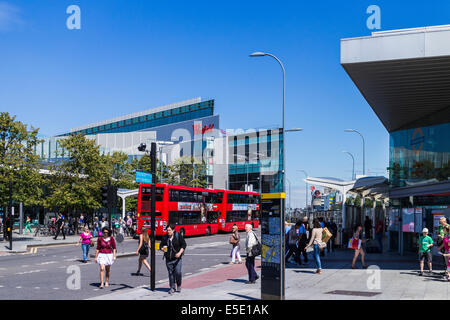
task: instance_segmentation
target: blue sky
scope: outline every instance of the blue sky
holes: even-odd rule
[[[0,0],[0,108],[17,116],[19,120],[39,128],[43,135],[55,135],[74,127],[195,97],[214,98],[222,128],[256,128],[281,125],[281,72],[277,63],[269,58],[248,58],[250,52],[263,51],[273,53],[283,61],[286,69],[286,127],[301,127],[305,131],[287,136],[287,176],[292,182],[293,192],[292,205],[304,205],[304,188],[303,175],[295,170],[304,169],[312,176],[331,176],[348,180],[351,176],[351,158],[340,151],[347,150],[355,155],[357,174],[362,172],[362,147],[359,135],[343,132],[347,128],[356,128],[366,137],[366,170],[373,174],[384,174],[388,163],[389,135],[340,65],[340,39],[368,35],[372,32],[366,25],[368,5],[378,5],[381,9],[381,30],[450,24],[450,2],[441,0],[433,1],[432,5],[424,1],[225,1],[75,0]],[[74,4],[81,8],[81,30],[67,30],[67,7]]]

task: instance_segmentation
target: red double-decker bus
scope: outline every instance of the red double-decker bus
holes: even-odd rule
[[[215,190],[160,184],[155,184],[155,216],[156,236],[163,236],[166,232],[166,227],[170,224],[174,224],[177,232],[184,236],[199,235],[210,235],[218,232],[219,205],[223,199],[218,198]],[[138,225],[138,233],[140,233],[141,227],[145,225],[150,227],[151,205],[151,184],[141,184],[139,188],[137,211]]]
[[[226,232],[232,231],[233,224],[237,226],[239,230],[245,230],[245,224],[251,224],[255,228],[259,228],[260,202],[260,197],[259,193],[228,190],[217,190],[218,198],[222,198],[222,202],[219,206],[220,213],[218,227],[219,231]]]

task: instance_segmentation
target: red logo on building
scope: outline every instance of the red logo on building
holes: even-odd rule
[[[213,130],[214,128],[214,124],[205,125],[202,127],[200,123],[197,123],[193,125],[193,131],[194,135],[203,134],[204,134]]]

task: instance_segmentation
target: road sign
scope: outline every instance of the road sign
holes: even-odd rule
[[[152,183],[152,175],[153,174],[142,171],[140,171],[136,170],[136,182],[141,183],[153,184]]]

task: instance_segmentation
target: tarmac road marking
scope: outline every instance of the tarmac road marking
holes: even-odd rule
[[[43,271],[47,271],[45,270],[30,270],[32,271],[27,271],[16,273],[14,274],[17,275],[22,275],[26,274],[37,273]]]
[[[18,289],[19,289],[23,288],[20,286],[15,287]]]
[[[49,265],[47,264],[59,263],[56,261],[47,261],[49,262],[44,262],[37,264],[40,265]]]

